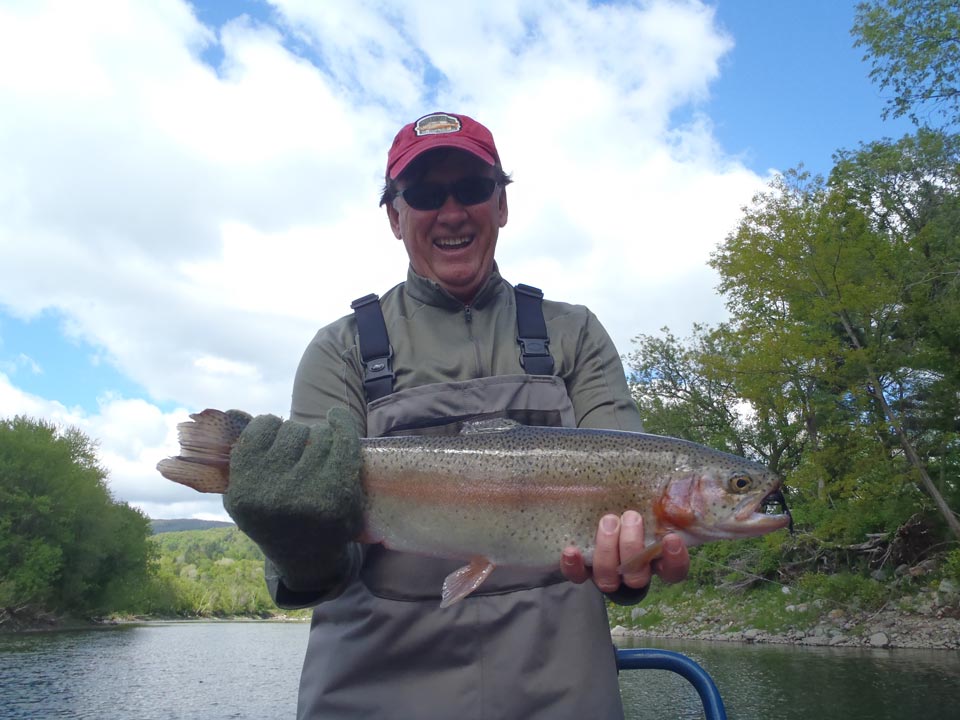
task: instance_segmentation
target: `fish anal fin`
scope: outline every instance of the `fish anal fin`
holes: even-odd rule
[[[618,568],[619,573],[623,575],[637,572],[646,566],[653,560],[662,555],[663,545],[661,541],[657,541],[646,547],[640,552],[630,557],[622,563]]]
[[[441,608],[447,607],[459,601],[474,591],[483,583],[495,566],[490,560],[482,556],[478,556],[471,559],[470,563],[449,574],[444,580],[442,590]]]

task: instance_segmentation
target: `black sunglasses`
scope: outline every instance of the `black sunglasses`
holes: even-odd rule
[[[490,199],[497,184],[494,178],[479,176],[468,176],[457,180],[448,185],[431,182],[423,182],[415,184],[397,192],[411,208],[422,211],[436,210],[442,207],[450,194],[460,204],[466,206],[474,205],[485,202]]]

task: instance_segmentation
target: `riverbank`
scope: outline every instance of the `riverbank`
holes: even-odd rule
[[[935,588],[925,588],[886,603],[877,610],[865,610],[821,599],[810,602],[796,602],[789,592],[781,592],[782,607],[776,607],[769,593],[745,593],[718,595],[702,591],[664,601],[611,611],[614,636],[624,636],[748,643],[790,644],[812,646],[935,649],[960,650],[960,594],[954,584],[944,581]]]
[[[306,611],[280,612],[273,614],[230,616],[195,616],[189,617],[170,615],[140,615],[114,614],[109,616],[81,618],[42,611],[23,610],[18,612],[0,608],[0,634],[5,633],[81,630],[86,630],[131,624],[189,622],[212,622],[235,623],[240,622],[309,623],[310,613]]]
[[[738,591],[720,588],[702,588],[692,591],[689,585],[665,586],[659,583],[642,604],[630,607],[610,606],[611,635],[745,643],[791,644],[813,646],[935,649],[960,649],[960,587],[948,580],[941,580],[894,596],[878,607],[863,609],[861,597],[801,599],[796,591],[778,587]],[[97,628],[120,624],[160,622],[308,622],[309,611],[281,612],[251,616],[200,616],[114,615],[105,617],[79,618],[42,611],[0,609],[0,633]]]

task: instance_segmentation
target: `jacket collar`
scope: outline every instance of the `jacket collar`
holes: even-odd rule
[[[408,271],[405,289],[408,295],[418,301],[431,305],[459,311],[468,306],[447,292],[439,284],[416,273],[412,267],[408,267]],[[500,274],[495,262],[493,268],[487,280],[469,305],[473,309],[481,310],[497,298],[500,293],[508,291],[509,287]]]

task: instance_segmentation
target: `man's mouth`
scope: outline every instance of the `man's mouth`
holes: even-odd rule
[[[434,245],[442,249],[449,250],[465,247],[473,241],[473,236],[460,236],[456,237],[435,238],[433,242]]]

